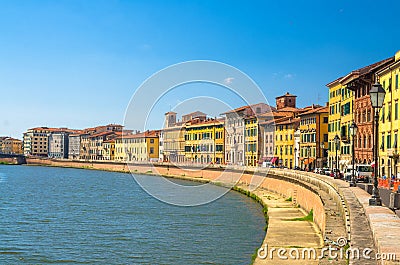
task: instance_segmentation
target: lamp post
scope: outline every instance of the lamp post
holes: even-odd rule
[[[322,142],[320,143],[321,157],[321,170],[324,166],[324,150],[325,146],[324,142]]]
[[[356,137],[358,127],[357,126],[355,122],[353,121],[349,128],[350,129],[350,133],[352,136],[352,176],[350,184],[351,187],[355,187],[356,185],[355,168],[355,135]]]
[[[370,93],[370,98],[372,107],[374,110],[374,119],[375,129],[374,134],[375,132],[374,139],[374,159],[375,163],[374,170],[374,184],[372,193],[372,197],[369,201],[369,205],[374,206],[381,206],[382,202],[380,196],[378,186],[378,149],[379,135],[378,137],[379,125],[378,123],[379,119],[379,109],[382,108],[385,95],[385,91],[381,84],[377,81],[371,88]]]
[[[340,141],[339,137],[337,134],[334,138],[335,145],[336,157],[336,162],[335,160],[336,164],[335,175],[338,174],[338,153],[337,153]]]

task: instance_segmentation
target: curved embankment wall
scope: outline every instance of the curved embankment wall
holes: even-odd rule
[[[225,181],[221,178],[221,174],[225,169],[221,167],[211,167],[201,168],[193,166],[182,166],[178,167],[173,165],[161,164],[130,164],[129,167],[124,163],[110,162],[100,162],[78,161],[31,158],[27,158],[27,164],[32,165],[41,165],[103,170],[121,172],[136,172],[142,174],[157,174],[169,177],[185,179],[189,180],[218,182],[222,183]],[[323,233],[325,232],[326,214],[324,208],[324,204],[317,190],[313,189],[313,185],[309,185],[306,181],[300,181],[294,178],[282,175],[277,172],[256,172],[248,170],[232,170],[233,174],[239,173],[240,177],[238,183],[243,184],[248,184],[252,182],[252,178],[258,178],[259,183],[259,187],[278,194],[287,198],[291,197],[293,201],[299,205],[308,212],[312,210],[315,223]],[[229,185],[229,180],[225,179]]]

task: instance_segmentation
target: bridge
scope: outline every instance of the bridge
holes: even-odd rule
[[[24,155],[14,154],[8,154],[0,153],[0,163],[11,164],[26,164],[26,159]]]

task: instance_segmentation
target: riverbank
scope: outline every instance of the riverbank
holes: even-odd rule
[[[288,249],[292,247],[313,247],[319,250],[323,245],[322,232],[325,228],[324,224],[325,216],[323,205],[317,194],[306,187],[298,186],[294,183],[286,182],[282,179],[272,178],[266,181],[265,174],[260,174],[256,172],[247,170],[240,173],[240,176],[234,189],[240,189],[264,206],[264,212],[268,208],[268,229],[262,245],[268,244],[269,247],[284,248]],[[95,162],[58,160],[27,158],[27,165],[35,165],[110,171],[116,172],[154,175],[199,182],[211,182],[218,185],[232,185],[232,178],[225,176],[221,176],[221,172],[225,169],[217,167],[212,167],[200,168],[192,165],[179,167],[167,164],[153,165],[155,164],[130,164],[129,166],[124,163]],[[276,260],[262,259],[254,257],[254,264],[300,264],[295,260]],[[300,221],[290,221],[294,218],[300,219],[312,211],[313,211],[313,220],[318,222],[313,222],[308,220]],[[252,182],[253,178],[258,176],[260,178],[259,187],[253,191],[249,186]],[[312,260],[308,260],[307,264],[318,264],[318,261]]]

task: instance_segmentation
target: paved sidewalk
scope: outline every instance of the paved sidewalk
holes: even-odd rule
[[[277,195],[266,191],[262,189],[258,189],[252,193],[254,193],[261,198],[268,207],[269,224],[266,237],[263,243],[263,246],[268,245],[269,252],[273,248],[284,248],[288,250],[291,248],[314,248],[318,249],[322,247],[323,243],[322,235],[317,227],[312,222],[306,221],[293,221],[290,219],[303,217],[307,214],[303,210],[292,203]],[[309,264],[311,265],[318,264],[318,260],[311,259],[299,260],[290,259],[284,260],[279,259],[275,250],[272,261],[269,257],[265,259],[256,258],[254,265],[265,264],[291,264],[295,265],[300,264]],[[284,256],[288,256],[287,252]]]

